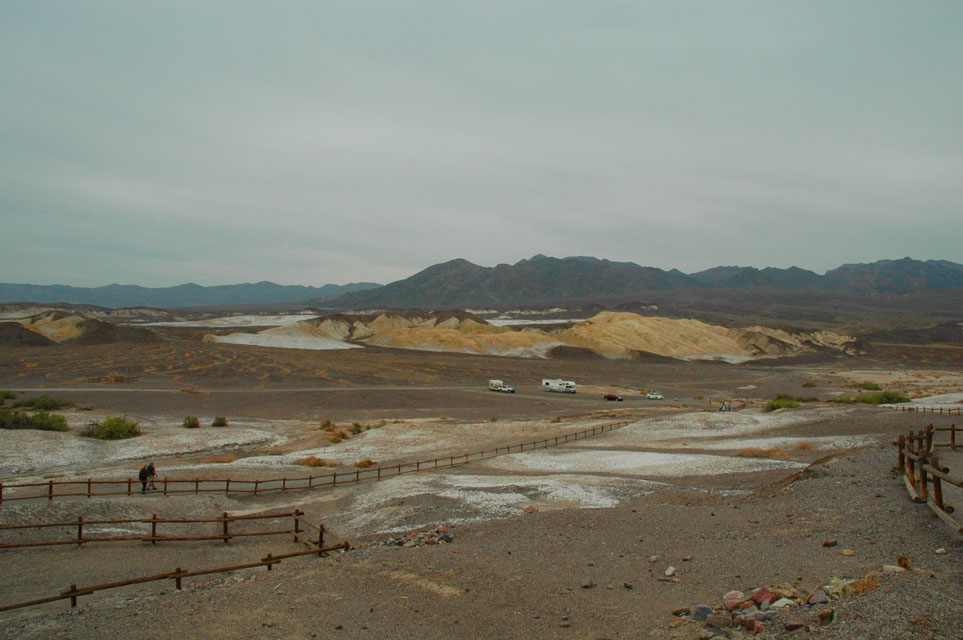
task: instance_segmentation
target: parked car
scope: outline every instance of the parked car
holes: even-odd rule
[[[512,386],[503,384],[497,391],[504,393],[515,393],[515,389]]]
[[[621,396],[614,394],[607,394],[603,396],[606,401],[623,401],[623,398]]]
[[[660,393],[656,392],[648,392],[645,397],[646,399],[657,400],[663,400],[664,396]]]

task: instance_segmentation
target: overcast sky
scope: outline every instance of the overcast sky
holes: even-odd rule
[[[963,2],[779,2],[443,1],[83,2],[2,1],[0,9],[0,282],[94,286],[118,282],[160,287],[191,281],[206,285],[265,280],[308,285],[401,279],[429,265],[458,257],[488,266],[541,254],[588,255],[692,272],[717,265],[798,266],[821,272],[844,263],[901,257],[963,259]]]

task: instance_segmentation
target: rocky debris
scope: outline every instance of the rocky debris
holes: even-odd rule
[[[448,544],[453,542],[453,539],[449,532],[448,526],[440,526],[433,530],[428,530],[413,532],[385,540],[378,544],[385,546],[418,547],[426,545]]]
[[[732,637],[744,637],[740,633],[759,634],[775,621],[778,612],[787,617],[781,617],[783,627],[786,632],[807,631],[814,626],[827,626],[835,620],[835,610],[824,606],[844,597],[849,597],[878,587],[878,573],[872,572],[863,578],[853,580],[834,577],[826,584],[804,594],[791,584],[755,588],[747,592],[732,590],[724,594],[719,605],[714,607],[704,604],[698,604],[690,615],[687,607],[675,609],[672,614],[677,618],[705,625],[699,638]]]

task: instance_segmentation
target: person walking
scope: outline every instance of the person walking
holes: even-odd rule
[[[148,475],[147,466],[145,466],[140,469],[138,476],[139,479],[142,484],[142,493],[146,493],[147,487]]]
[[[153,462],[150,462],[146,468],[147,474],[147,478],[149,482],[149,489],[156,490],[156,487],[154,483],[154,479],[157,474]]]

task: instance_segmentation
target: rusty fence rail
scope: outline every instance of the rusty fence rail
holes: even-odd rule
[[[922,430],[900,435],[896,444],[898,448],[898,470],[914,502],[925,504],[942,520],[963,536],[963,524],[951,515],[955,512],[954,507],[944,501],[943,490],[943,482],[963,489],[963,478],[951,475],[949,468],[941,465],[935,450],[939,448],[947,448],[955,452],[958,446],[963,447],[957,444],[957,432],[961,430],[954,424],[949,427],[935,428],[931,425]],[[950,438],[948,443],[934,443],[934,434],[949,432]]]
[[[6,605],[0,606],[0,612],[62,600],[69,599],[72,607],[76,607],[78,597],[88,595],[98,591],[160,580],[174,580],[176,590],[182,590],[182,580],[186,578],[240,570],[265,566],[270,571],[274,565],[286,559],[311,555],[323,556],[330,552],[339,550],[348,551],[351,545],[346,541],[327,547],[306,543],[308,550],[276,555],[270,553],[259,561],[236,565],[191,571],[178,567],[173,571],[149,576],[145,576],[97,585],[79,587],[75,584],[70,585],[70,588],[57,595]]]
[[[6,549],[77,544],[78,549],[87,543],[100,542],[143,541],[155,546],[159,542],[221,540],[226,545],[234,538],[293,534],[297,541],[302,531],[302,525],[316,526],[303,519],[304,512],[296,510],[290,512],[247,515],[230,515],[225,511],[220,517],[206,518],[158,518],[155,513],[149,518],[110,519],[102,520],[78,518],[72,521],[31,523],[25,524],[0,524],[0,533],[12,531],[34,531],[42,529],[58,528],[67,529],[67,536],[75,532],[71,537],[64,539],[0,543],[0,549]],[[190,525],[195,524],[220,524],[220,530],[217,534],[195,535],[160,535],[157,528],[161,525]],[[150,525],[150,533],[114,536],[90,536],[90,527],[119,524],[137,524]],[[292,517],[291,528],[247,531],[230,530],[231,523],[246,522],[254,523],[269,519],[275,520]],[[88,527],[86,536],[84,527]]]
[[[619,421],[591,428],[518,444],[511,444],[481,451],[385,466],[375,466],[347,472],[338,472],[289,478],[253,479],[205,479],[198,477],[192,479],[168,478],[155,479],[156,492],[164,495],[212,493],[261,495],[267,493],[333,487],[345,484],[384,479],[405,474],[454,467],[503,455],[560,445],[608,432],[627,425],[629,421]],[[0,506],[6,501],[38,499],[51,500],[72,497],[131,496],[139,492],[140,481],[130,478],[122,480],[97,480],[89,478],[84,480],[76,480],[21,483],[0,483]],[[40,488],[40,492],[21,494],[22,490]]]

